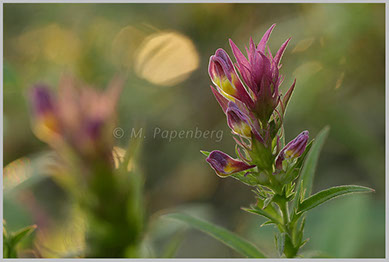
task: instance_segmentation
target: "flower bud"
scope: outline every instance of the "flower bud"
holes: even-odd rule
[[[230,102],[226,111],[227,119],[228,126],[233,130],[233,132],[239,135],[246,137],[251,137],[251,126],[249,117],[242,112],[237,106],[234,102]]]
[[[278,169],[282,169],[282,161],[286,159],[291,160],[295,159],[301,156],[305,150],[309,137],[309,132],[307,131],[303,131],[294,139],[287,144],[280,152],[276,160],[276,168]]]
[[[230,156],[220,151],[216,150],[210,153],[206,160],[220,177],[225,177],[237,172],[243,171],[252,168],[256,166],[254,165],[249,165],[242,161],[231,158]]]
[[[240,80],[237,74],[230,58],[226,52],[222,49],[218,49],[215,54],[216,55],[211,56],[208,71],[209,69],[209,74],[213,82],[221,93],[225,96],[231,101],[235,101],[235,98],[246,104],[249,108],[253,106],[253,101]]]

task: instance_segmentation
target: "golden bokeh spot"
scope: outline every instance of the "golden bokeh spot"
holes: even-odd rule
[[[115,36],[112,42],[112,51],[114,63],[120,66],[124,66],[125,68],[129,68],[133,66],[134,62],[134,58],[136,51],[146,36],[146,34],[133,26],[126,26],[119,31]]]
[[[296,69],[293,73],[294,76],[296,76],[296,78],[305,79],[309,78],[309,77],[323,69],[323,65],[320,62],[316,61],[310,61],[305,63],[304,63],[297,68]]]
[[[72,31],[62,28],[57,25],[50,25],[44,30],[45,36],[45,40],[43,48],[45,56],[50,60],[59,64],[73,64],[79,55],[80,49],[80,43],[77,37]]]
[[[135,60],[135,71],[138,76],[156,85],[171,86],[181,82],[188,78],[191,73],[199,67],[199,55],[192,41],[187,37],[176,32],[159,32],[151,35],[145,39],[137,53]]]
[[[311,37],[313,38],[309,38],[305,39],[299,41],[294,48],[293,47],[292,53],[296,53],[306,51],[314,42],[315,38]]]
[[[22,56],[23,60],[34,61],[41,57],[58,64],[74,64],[80,53],[80,42],[78,38],[71,30],[65,29],[56,24],[52,24],[45,27],[28,31],[19,36],[16,40],[16,47]]]

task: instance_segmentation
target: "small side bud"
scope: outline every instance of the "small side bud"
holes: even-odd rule
[[[278,169],[282,169],[282,161],[286,159],[291,160],[293,160],[301,156],[305,150],[309,137],[309,132],[307,131],[303,131],[294,139],[287,144],[280,152],[276,160],[276,168]]]
[[[216,150],[210,153],[206,160],[211,166],[213,170],[214,169],[218,176],[223,177],[225,177],[237,172],[243,171],[252,168],[256,166],[254,165],[249,165],[242,161],[234,159],[228,155],[220,151]]]

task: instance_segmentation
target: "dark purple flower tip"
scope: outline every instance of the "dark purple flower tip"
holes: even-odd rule
[[[54,110],[54,106],[53,97],[48,87],[48,86],[41,84],[37,84],[31,89],[30,94],[30,99],[33,107],[34,113],[38,115],[53,111]]]
[[[301,132],[298,136],[287,144],[285,148],[284,153],[286,158],[295,158],[301,156],[305,149],[309,138],[309,133],[306,129],[306,131]]]
[[[101,134],[102,130],[102,129],[104,126],[104,121],[100,119],[88,119],[86,123],[85,124],[85,130],[87,137],[92,138],[90,139],[95,140],[99,138]]]
[[[225,177],[237,172],[243,171],[252,168],[256,166],[254,165],[249,165],[242,161],[234,159],[228,155],[220,151],[216,150],[210,153],[206,160],[211,166],[213,170],[214,169],[218,176],[223,177]]]

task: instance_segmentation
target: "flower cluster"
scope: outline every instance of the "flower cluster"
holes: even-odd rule
[[[48,86],[44,84],[36,84],[30,91],[30,100],[32,105],[33,119],[33,129],[36,136],[54,148],[61,151],[64,147],[69,148],[75,153],[85,159],[110,159],[113,146],[112,130],[115,119],[115,107],[121,91],[121,80],[115,79],[104,93],[90,87],[84,86],[80,88],[76,85],[75,80],[69,77],[63,77],[58,89],[58,96],[54,96]]]
[[[284,42],[274,56],[267,45],[271,33],[276,25],[272,25],[267,31],[257,45],[250,39],[246,57],[230,39],[230,45],[236,61],[234,65],[224,49],[218,49],[215,54],[211,56],[209,64],[209,74],[214,85],[211,89],[226,116],[228,125],[231,129],[237,145],[238,160],[220,151],[213,151],[207,156],[207,161],[219,176],[223,177],[244,171],[248,174],[264,174],[267,178],[260,184],[272,183],[273,177],[285,171],[305,150],[308,139],[308,131],[304,131],[284,147],[283,142],[283,121],[287,105],[295,86],[295,80],[284,96],[280,92],[279,88],[285,78],[279,72],[281,66],[280,61],[289,42],[290,38]]]
[[[48,144],[55,151],[59,164],[54,166],[52,176],[74,199],[82,211],[88,225],[85,237],[86,242],[85,257],[138,257],[138,247],[143,231],[143,216],[144,212],[142,198],[138,196],[142,193],[143,183],[142,177],[138,172],[134,161],[140,140],[131,140],[130,150],[114,147],[114,139],[113,132],[116,120],[116,106],[124,83],[122,78],[118,77],[113,80],[104,92],[77,82],[73,78],[63,77],[58,88],[58,95],[54,95],[49,87],[43,84],[37,84],[30,89],[30,99],[32,110],[32,124],[33,130],[37,137]]]

